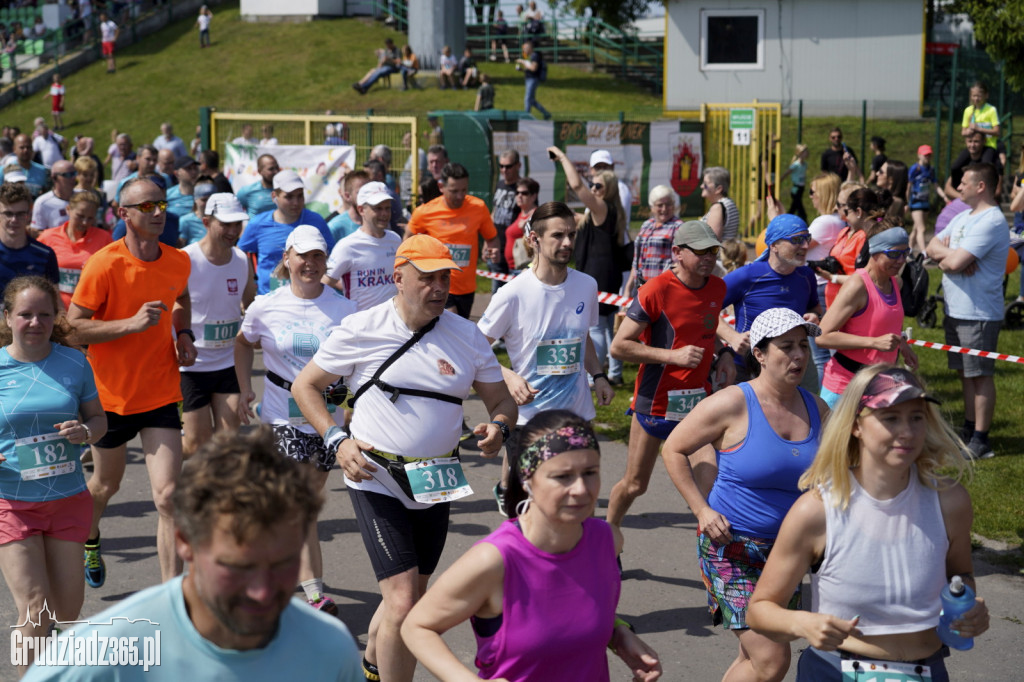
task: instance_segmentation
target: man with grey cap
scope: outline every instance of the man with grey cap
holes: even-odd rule
[[[257,215],[251,219],[238,244],[243,251],[257,255],[257,273],[258,293],[265,294],[283,283],[272,276],[272,272],[281,260],[286,240],[293,229],[300,225],[311,225],[322,233],[330,251],[335,242],[325,221],[320,215],[305,208],[305,186],[301,177],[293,169],[279,171],[273,178],[273,198],[276,208]]]
[[[387,187],[382,182],[368,182],[361,186],[356,198],[355,207],[361,218],[360,228],[337,242],[328,259],[325,283],[344,292],[356,305],[358,310],[365,310],[392,298],[396,292],[393,278],[395,254],[402,241],[400,237],[388,228],[391,211],[397,208]]]
[[[805,221],[795,215],[784,214],[776,216],[768,225],[765,240],[767,247],[758,259],[727,274],[724,279],[728,290],[722,306],[734,306],[736,322],[734,328],[723,320],[719,321],[718,333],[737,353],[739,358],[745,357],[750,345],[747,330],[760,313],[771,308],[783,307],[791,309],[808,321],[817,324],[822,313],[813,270],[806,265],[806,256],[811,238]],[[803,386],[814,393],[818,393],[818,380],[816,368],[812,365],[805,373]],[[747,379],[745,364],[738,359],[737,377],[741,382]]]
[[[430,235],[414,235],[405,240],[396,252],[394,279],[398,294],[392,299],[344,318],[294,381],[291,392],[306,419],[322,436],[344,473],[355,515],[383,597],[374,620],[380,627],[370,630],[364,667],[368,679],[411,682],[417,663],[398,634],[405,617],[424,592],[439,561],[448,531],[450,501],[471,494],[458,457],[464,399],[475,389],[492,421],[478,424],[473,431],[484,457],[496,456],[517,418],[517,407],[504,382],[501,369],[484,335],[470,322],[445,309],[451,273],[459,269],[445,244]],[[354,394],[349,406],[359,405],[353,416],[350,436],[332,420],[323,400],[323,391],[341,378]]]
[[[671,267],[647,282],[638,291],[611,345],[611,353],[621,361],[639,363],[634,395],[629,412],[632,416],[626,473],[611,490],[607,518],[609,523],[618,528],[634,500],[645,492],[658,457],[659,448],[674,428],[699,401],[711,392],[710,374],[720,357],[715,354],[716,331],[726,291],[724,280],[712,274],[721,245],[713,230],[703,221],[689,221],[680,226],[673,239]],[[721,365],[731,367],[731,357],[725,357]]]
[[[196,336],[196,360],[192,367],[181,369],[183,440],[183,453],[186,458],[212,438],[214,431],[238,429],[239,425],[238,408],[240,390],[234,368],[234,340],[239,330],[243,311],[254,299],[256,291],[254,276],[250,262],[236,245],[248,215],[232,193],[219,193],[209,196],[202,219],[207,233],[197,242],[187,245],[182,249],[191,259],[189,286],[192,305],[192,327]]]

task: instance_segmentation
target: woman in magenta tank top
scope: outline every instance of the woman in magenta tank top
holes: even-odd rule
[[[789,644],[775,642],[749,629],[745,620],[746,608],[786,512],[800,494],[797,481],[813,460],[818,446],[822,422],[829,409],[821,400],[799,386],[811,357],[808,336],[820,334],[819,328],[788,308],[771,308],[758,315],[749,329],[751,350],[748,360],[755,378],[739,385],[725,388],[697,403],[666,440],[662,453],[668,473],[698,520],[697,553],[713,623],[735,632],[738,639],[738,653],[723,675],[726,682],[749,679],[782,680],[788,670],[791,654]],[[715,447],[718,472],[711,492],[699,489],[687,457],[709,445]],[[798,594],[790,596],[790,608],[799,608]]]
[[[478,646],[476,662],[480,678],[525,682],[529,680],[584,680],[600,682],[609,680],[607,649],[621,657],[637,680],[658,680],[662,671],[657,655],[614,615],[621,587],[616,558],[622,543],[621,535],[593,514],[600,488],[598,443],[588,422],[565,410],[537,413],[520,431],[518,456],[511,460],[513,472],[506,498],[516,504],[514,515],[454,563],[425,594],[405,619],[401,634],[410,651],[440,680],[470,679],[471,673],[447,647],[440,635],[465,620],[471,620]]]
[[[869,237],[868,244],[870,256],[866,268],[857,270],[843,285],[821,322],[822,335],[817,339],[818,346],[836,351],[826,365],[821,396],[830,407],[834,408],[845,388],[856,372],[865,366],[882,362],[894,363],[901,351],[909,368],[917,369],[917,357],[901,335],[904,315],[897,276],[904,265],[910,252],[908,233],[901,227],[893,227]]]

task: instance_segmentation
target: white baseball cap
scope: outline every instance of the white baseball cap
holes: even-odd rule
[[[227,223],[242,221],[247,220],[249,216],[235,195],[231,193],[215,193],[209,197],[204,213],[222,222]]]
[[[297,253],[301,254],[316,250],[320,250],[326,254],[330,252],[329,251],[326,241],[320,232],[316,227],[309,225],[299,225],[290,233],[286,241],[284,250],[294,249]]]
[[[386,201],[391,201],[392,197],[388,191],[384,183],[377,181],[365,183],[360,189],[357,195],[357,206],[368,205],[376,206]]]
[[[283,191],[289,193],[300,188],[306,188],[302,179],[294,170],[286,169],[278,172],[273,179],[273,189]]]
[[[27,182],[28,178],[24,172],[19,170],[7,172],[4,175],[4,182],[7,183]]]
[[[796,312],[788,308],[772,308],[764,311],[757,316],[749,329],[749,338],[750,346],[754,347],[765,338],[771,339],[780,336],[797,327],[802,326],[806,329],[808,337],[817,337],[822,333],[819,326],[806,320]]]
[[[606,164],[610,166],[614,166],[614,162],[609,151],[601,149],[593,152],[590,158],[590,166],[591,168],[599,164]]]

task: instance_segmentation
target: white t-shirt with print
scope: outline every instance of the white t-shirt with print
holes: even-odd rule
[[[501,369],[486,339],[473,323],[445,310],[434,328],[383,372],[381,379],[396,387],[434,391],[463,399],[468,397],[474,382],[495,383],[503,381]],[[400,395],[393,404],[389,395],[372,386],[358,399],[350,426],[351,435],[381,451],[419,458],[439,457],[454,450],[460,440],[463,410],[461,405],[426,397]],[[377,369],[414,334],[397,313],[393,299],[349,316],[332,333],[312,360],[323,371],[341,376],[353,394],[369,380]],[[347,487],[399,497],[376,480],[354,482],[346,477]],[[405,506],[414,509],[429,506],[398,497]]]
[[[569,268],[565,282],[552,287],[538,280],[531,269],[527,269],[494,294],[478,326],[486,337],[504,339],[513,370],[539,391],[532,402],[519,408],[518,425],[524,424],[538,412],[551,409],[566,409],[586,420],[593,419],[596,414],[584,367],[584,358],[589,331],[598,321],[597,283],[593,277]]]
[[[290,286],[284,286],[257,297],[247,310],[239,332],[251,343],[261,342],[265,368],[291,382],[317,352],[339,322],[355,312],[355,304],[328,285],[317,299],[301,299],[292,293]],[[273,424],[289,424],[306,433],[317,433],[301,415],[290,392],[266,380],[261,415],[262,421]],[[342,424],[343,410],[335,411],[336,422]]]
[[[338,241],[331,252],[327,265],[327,275],[342,282],[349,297],[360,311],[370,308],[392,298],[397,292],[393,279],[395,255],[402,240],[395,232],[386,229],[383,237],[377,238],[359,229]]]
[[[112,21],[108,20],[100,24],[101,38],[101,42],[114,42],[115,37],[118,26]]]

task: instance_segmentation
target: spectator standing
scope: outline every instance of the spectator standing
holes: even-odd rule
[[[509,149],[500,153],[498,159],[499,175],[493,196],[491,216],[498,233],[498,242],[501,253],[493,263],[489,261],[488,266],[492,272],[508,274],[511,265],[506,259],[504,255],[507,227],[515,221],[519,213],[519,207],[516,201],[516,188],[520,178],[521,162],[519,154],[515,149]],[[492,292],[497,290],[501,283],[492,280]]]
[[[846,181],[849,174],[849,169],[846,162],[847,153],[856,162],[856,157],[853,153],[843,142],[843,134],[840,128],[836,127],[830,131],[829,140],[829,148],[821,154],[820,171],[834,173],[840,177],[841,181]]]
[[[63,120],[63,114],[65,110],[65,87],[61,80],[60,73],[54,73],[52,77],[52,83],[47,93],[43,98],[50,98],[51,102],[51,113],[53,120],[53,130],[58,131],[64,129]]]
[[[908,174],[908,192],[907,199],[913,222],[913,227],[910,236],[910,244],[919,254],[925,252],[925,240],[924,236],[926,229],[925,217],[931,207],[933,189],[944,195],[938,183],[935,171],[931,164],[932,147],[928,145],[920,145],[917,151],[917,162],[910,167]]]
[[[491,82],[490,77],[485,73],[480,73],[480,86],[478,89],[474,106],[474,111],[486,111],[494,108],[495,89]]]
[[[199,43],[201,48],[209,47],[210,43],[210,37],[209,30],[213,15],[206,5],[202,5],[197,20],[197,25],[199,32]]]
[[[3,182],[7,174],[17,170],[25,175],[25,185],[28,189],[33,199],[43,193],[43,189],[49,184],[49,173],[43,165],[33,160],[33,143],[28,134],[18,134],[13,141],[13,153],[16,159],[13,163],[8,161],[7,166],[0,170],[0,182]]]
[[[176,157],[173,150],[167,148],[158,150],[157,157],[157,170],[164,175],[170,178],[170,182],[168,189],[178,184],[178,180],[175,173]]]
[[[807,175],[807,161],[810,151],[806,144],[797,144],[794,155],[788,168],[782,175],[783,181],[787,176],[791,178],[791,200],[788,212],[806,221],[807,215],[803,203],[803,196],[805,188]]]
[[[974,133],[979,132],[984,136],[985,146],[991,149],[996,150],[1000,133],[999,116],[995,107],[988,103],[988,90],[986,85],[980,81],[976,81],[970,89],[970,105],[965,108],[962,120],[961,135],[966,138]]]
[[[165,122],[160,125],[161,134],[153,140],[153,145],[158,151],[164,149],[169,149],[173,151],[176,159],[187,156],[188,151],[182,139],[174,134],[172,125],[169,122]]]
[[[670,186],[658,185],[649,192],[649,204],[651,211],[651,217],[643,223],[634,244],[634,254],[629,278],[625,288],[628,296],[634,296],[636,290],[646,282],[658,276],[673,264],[673,242],[676,231],[683,223],[676,215],[676,195]]]
[[[870,146],[873,154],[870,166],[870,173],[865,182],[870,185],[876,183],[882,167],[886,162],[888,157],[885,152],[886,148],[886,140],[879,136],[873,136],[870,141]]]
[[[425,204],[441,196],[441,178],[443,169],[448,165],[449,160],[446,148],[440,144],[436,144],[429,147],[426,154],[426,173],[420,184],[420,205]]]
[[[933,238],[927,248],[927,255],[937,262],[943,273],[942,281],[946,313],[944,323],[946,343],[986,351],[995,351],[1004,314],[1003,297],[1003,280],[1009,243],[1009,227],[994,194],[998,176],[992,164],[968,165],[958,190],[962,199],[972,209],[956,216],[942,234]],[[959,373],[964,393],[965,415],[962,436],[972,459],[986,459],[995,455],[987,439],[996,404],[995,360],[952,353],[947,353],[948,366]]]
[[[220,193],[233,193],[234,191],[229,180],[222,172],[219,153],[215,150],[204,150],[200,152],[198,159],[200,174],[209,176]]]
[[[115,142],[110,145],[105,163],[109,162],[111,166],[111,180],[118,183],[138,170],[137,156],[133,148],[132,140],[129,134],[125,133],[116,134]]]
[[[261,179],[240,189],[237,194],[239,200],[246,209],[250,219],[258,214],[274,209],[275,205],[272,197],[273,191],[273,179],[281,171],[275,157],[269,154],[263,154],[257,160],[257,172]]]
[[[523,177],[516,182],[515,195],[516,205],[519,211],[518,216],[506,230],[504,254],[506,262],[509,266],[511,274],[518,274],[523,269],[529,266],[532,259],[532,248],[525,242],[526,228],[529,224],[533,214],[538,206],[539,184],[531,178]]]
[[[34,152],[38,155],[41,162],[45,168],[50,169],[56,162],[64,159],[64,138],[58,134],[53,132],[44,123],[36,127],[36,136],[33,141],[32,146]]]
[[[722,242],[738,239],[740,218],[739,210],[735,203],[728,195],[731,182],[731,177],[729,171],[723,167],[712,167],[705,169],[702,185],[702,195],[709,204],[708,212],[701,219],[709,224]]]
[[[542,54],[536,50],[533,40],[527,40],[523,44],[521,57],[516,60],[516,70],[523,70],[525,83],[524,106],[524,111],[529,114],[534,107],[543,115],[544,120],[550,120],[553,115],[537,101],[536,94],[540,84],[547,80],[547,66]]]
[[[845,225],[837,209],[840,181],[837,175],[830,173],[821,173],[812,180],[810,195],[812,205],[819,214],[807,228],[811,237],[807,254],[808,263],[826,260]],[[826,364],[832,356],[828,349],[820,348],[814,338],[809,338],[813,358],[819,378],[824,376]],[[815,274],[818,297],[823,313],[827,312],[826,295],[826,288],[829,282],[828,271],[818,270]]]
[[[120,30],[116,23],[109,19],[106,12],[99,12],[99,26],[101,37],[101,52],[107,63],[107,74],[115,74],[116,68],[114,55],[116,42],[120,34]]]

